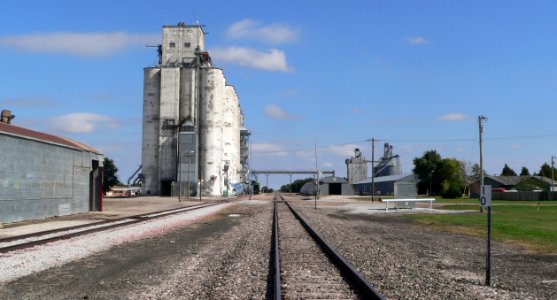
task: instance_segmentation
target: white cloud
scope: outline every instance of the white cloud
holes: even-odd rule
[[[49,126],[56,131],[67,133],[91,133],[101,129],[113,129],[119,126],[115,120],[108,116],[92,113],[71,113],[57,117],[56,117],[50,122]]]
[[[277,23],[264,26],[260,22],[249,19],[244,19],[233,24],[229,27],[226,33],[227,37],[231,39],[241,39],[260,40],[276,44],[287,43],[293,42],[297,40],[299,35],[297,31],[290,27],[284,24]]]
[[[277,144],[267,143],[252,143],[251,146],[250,152],[253,154],[266,154],[284,156],[288,155],[288,152],[284,150],[281,146]]]
[[[127,47],[136,46],[138,47],[150,43],[159,43],[160,39],[160,35],[148,34],[131,34],[123,32],[101,33],[80,33],[59,32],[55,33],[26,34],[15,36],[8,36],[0,37],[0,46],[12,47],[21,50],[37,53],[45,53],[66,54],[87,57],[107,56],[122,51]]]
[[[355,152],[355,149],[358,148],[362,151],[362,147],[355,144],[348,144],[344,145],[334,145],[327,147],[326,151],[335,155],[347,158],[350,157],[354,156]]]
[[[299,150],[295,152],[295,155],[305,161],[310,162],[315,162],[315,153],[314,149],[308,148],[307,149]]]
[[[462,113],[450,113],[443,115],[438,118],[439,121],[466,121],[470,119],[470,116]]]
[[[405,39],[408,44],[414,46],[429,44],[430,42],[429,40],[424,37],[420,36],[416,36],[412,37],[408,37]]]
[[[266,52],[256,50],[251,48],[237,47],[230,47],[226,48],[215,48],[210,50],[211,57],[218,61],[219,60],[225,63],[235,64],[240,66],[247,67],[269,71],[274,71],[289,72],[290,70],[287,64],[285,54],[282,50],[272,49]]]
[[[520,144],[515,144],[511,145],[511,148],[514,149],[521,149],[522,147],[522,145]]]
[[[274,105],[269,105],[265,107],[264,112],[266,115],[274,119],[279,120],[296,120],[301,119],[301,117],[297,115],[286,113],[281,107]]]

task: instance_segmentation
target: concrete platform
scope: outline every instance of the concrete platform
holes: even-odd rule
[[[201,202],[196,198],[190,198],[190,202],[183,199],[179,203],[177,198],[173,197],[143,196],[144,197],[124,198],[103,198],[103,212],[91,212],[50,218],[2,224],[0,226],[0,239],[24,235],[44,231],[94,223],[106,220],[122,218],[130,216],[171,209],[194,205],[204,203],[225,200],[222,198],[204,197]]]
[[[441,207],[446,204],[434,202],[430,209],[430,204],[425,202],[419,202],[416,208],[411,209],[407,208],[398,209],[390,207],[388,211],[386,209],[386,202],[381,202],[378,199],[374,202],[369,201],[369,197],[353,196],[344,196],[329,195],[325,196],[321,196],[316,202],[318,209],[324,209],[339,210],[346,214],[383,214],[396,216],[402,214],[414,214],[418,213],[423,214],[449,214],[470,213],[478,210],[451,210],[435,209]],[[301,198],[305,203],[305,207],[314,208],[314,197],[302,196]]]

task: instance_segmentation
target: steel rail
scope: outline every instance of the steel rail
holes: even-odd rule
[[[290,210],[314,240],[325,253],[336,267],[340,270],[343,275],[347,277],[358,290],[359,294],[366,299],[375,299],[384,300],[383,296],[372,286],[370,282],[336,251],[321,237],[289,203],[285,201]]]
[[[34,233],[11,238],[1,239],[0,243],[11,242],[50,234],[96,226],[106,224],[119,222],[128,219],[132,219],[128,222],[125,222],[104,226],[56,236],[4,247],[0,247],[0,253],[6,253],[12,251],[19,250],[60,240],[68,239],[74,237],[91,233],[104,231],[109,229],[126,226],[149,221],[167,216],[191,211],[223,203],[221,202],[207,204],[195,205],[185,207],[142,214],[128,217],[88,224],[51,230]]]
[[[182,210],[199,206],[203,206],[207,204],[195,204],[197,205],[186,206],[179,208],[168,209],[164,210],[147,213],[114,219],[106,220],[73,226],[54,229],[48,230],[27,234],[4,238],[0,238],[0,243],[10,242],[12,241],[35,237],[43,235],[51,234],[65,231],[74,230],[97,225],[102,225],[121,221],[127,219],[141,219],[146,218],[150,215],[157,214],[171,213],[177,210]]]
[[[274,261],[273,267],[274,275],[274,300],[280,300],[282,292],[281,290],[280,267],[280,255],[279,251],[278,228],[278,214],[276,206],[276,201],[274,201],[274,205],[273,230],[272,232],[274,257],[273,261]]]

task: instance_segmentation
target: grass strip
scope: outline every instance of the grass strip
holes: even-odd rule
[[[496,201],[492,207],[492,236],[493,240],[509,242],[521,245],[527,250],[547,254],[557,254],[557,205],[555,201],[542,202],[538,207],[537,202],[520,202]],[[479,206],[473,206],[465,204],[448,204],[441,207],[441,209],[454,210],[478,210],[474,212],[457,214],[420,214],[408,215],[408,217],[423,225],[439,230],[485,237],[487,222],[486,213],[479,213]]]

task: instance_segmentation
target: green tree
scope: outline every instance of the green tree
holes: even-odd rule
[[[538,174],[539,176],[543,176],[548,178],[552,178],[552,170],[553,172],[553,177],[556,178],[557,178],[557,173],[554,167],[553,169],[546,163],[544,163],[540,168],[540,170]]]
[[[281,186],[280,191],[282,192],[286,192],[299,193],[303,185],[308,182],[313,182],[314,180],[314,178],[307,178],[305,179],[299,179],[294,181],[290,184],[288,184]]]
[[[432,194],[439,189],[441,178],[435,174],[438,166],[441,161],[441,156],[434,150],[426,151],[422,157],[418,157],[413,160],[414,166],[413,173],[417,175],[419,180],[418,187],[418,192],[424,194],[427,190]]]
[[[474,179],[475,180],[479,181],[481,178],[480,169],[481,171],[479,164],[475,163],[472,167],[471,170],[471,174]],[[487,174],[484,169],[483,173],[485,177],[486,173]]]
[[[522,167],[520,174],[520,176],[528,176],[530,175],[529,171],[526,167]]]
[[[503,168],[500,176],[517,176],[516,172],[512,169],[506,164],[505,164]]]
[[[549,184],[537,178],[529,177],[524,179],[517,183],[516,188],[516,190],[521,191],[546,190],[545,191],[549,190]]]
[[[464,174],[464,168],[462,163],[456,159],[452,158],[446,158],[441,160],[439,164],[437,173],[440,180],[440,193],[442,197],[447,198],[456,198],[461,196],[465,185]]]
[[[117,176],[118,169],[115,164],[113,160],[106,157],[104,158],[103,169],[103,187],[105,191],[106,191],[110,190],[113,186],[121,184]]]

